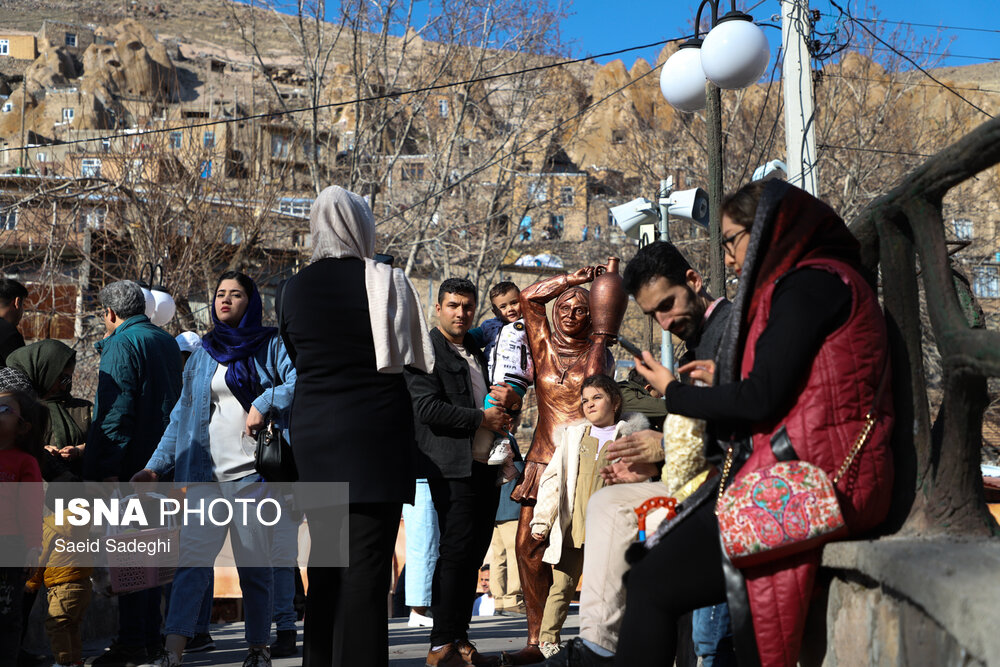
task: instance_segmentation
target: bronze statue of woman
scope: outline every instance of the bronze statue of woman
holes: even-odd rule
[[[516,554],[526,611],[528,630],[527,646],[515,653],[505,654],[505,664],[524,665],[544,660],[538,645],[542,613],[552,580],[551,566],[541,561],[547,543],[532,539],[530,527],[540,479],[555,449],[554,434],[556,426],[580,419],[580,387],[585,377],[601,373],[613,375],[613,359],[607,348],[615,339],[614,335],[594,333],[592,325],[590,293],[580,286],[595,280],[595,267],[588,266],[569,274],[560,275],[537,282],[521,292],[520,299],[524,321],[535,368],[535,387],[538,417],[533,439],[527,455],[523,476],[510,496],[521,504],[516,544]],[[546,314],[546,304],[554,299],[551,329]]]

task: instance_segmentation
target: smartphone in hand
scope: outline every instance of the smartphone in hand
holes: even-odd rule
[[[641,360],[643,359],[642,352],[640,348],[623,336],[618,336],[617,341],[626,351]]]

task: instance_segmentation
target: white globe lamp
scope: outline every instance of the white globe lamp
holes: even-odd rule
[[[153,289],[151,293],[154,300],[154,304],[153,315],[149,318],[154,325],[161,327],[167,324],[173,317],[176,311],[176,305],[170,294],[164,291],[157,289]]]
[[[147,287],[140,285],[145,301],[145,314],[151,321],[155,310],[155,301],[152,292]]]
[[[720,18],[718,23],[707,35],[700,50],[701,68],[705,76],[721,89],[740,89],[752,85],[761,77],[767,68],[770,58],[769,46],[763,30],[752,22],[752,16],[739,12],[731,12]]]
[[[701,40],[688,40],[662,65],[660,77],[660,86],[663,96],[671,106],[680,111],[691,112],[703,109],[706,104],[705,90],[706,78],[702,69],[700,52]]]

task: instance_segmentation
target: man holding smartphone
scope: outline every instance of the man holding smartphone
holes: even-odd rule
[[[588,534],[601,534],[605,539],[585,542],[580,607],[580,634],[561,651],[543,664],[550,666],[567,665],[578,667],[613,665],[625,603],[625,589],[621,579],[628,568],[624,556],[626,549],[637,539],[638,527],[634,509],[649,499],[664,495],[665,488],[660,482],[642,481],[658,474],[665,455],[661,433],[647,429],[608,444],[608,457],[621,459],[601,472],[609,485],[592,495],[587,507],[586,530]],[[624,287],[646,314],[652,316],[662,328],[685,341],[687,348],[678,370],[693,380],[712,381],[714,362],[695,361],[714,359],[732,304],[725,298],[713,298],[706,290],[701,276],[671,243],[658,241],[640,249],[623,272]],[[721,617],[715,607],[709,609],[712,620]],[[722,630],[728,630],[728,613]],[[696,620],[695,635],[699,631]]]

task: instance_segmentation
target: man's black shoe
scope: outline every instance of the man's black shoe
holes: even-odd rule
[[[564,647],[557,654],[537,665],[547,667],[612,667],[614,663],[614,656],[600,656],[587,646],[579,636],[566,643]]]
[[[145,647],[134,647],[121,644],[116,642],[104,653],[87,664],[97,667],[137,667],[147,661],[149,656]]]
[[[192,639],[188,641],[184,649],[184,653],[204,652],[214,650],[216,646],[210,633],[205,633],[197,633]]]
[[[297,630],[292,629],[290,630],[278,630],[277,633],[276,641],[270,645],[270,654],[272,658],[279,657],[287,657],[297,655],[298,651],[296,644]]]
[[[20,648],[18,655],[17,662],[17,667],[37,667],[43,663],[47,663],[46,656],[33,654]]]

